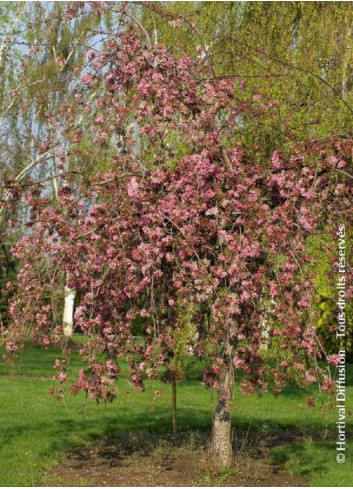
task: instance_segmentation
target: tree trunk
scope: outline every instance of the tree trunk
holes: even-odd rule
[[[63,322],[63,336],[66,340],[73,337],[73,324],[74,306],[74,302],[76,294],[76,290],[69,287],[65,284],[64,291],[64,299]],[[58,190],[57,177],[52,179],[53,191],[57,201],[58,199]],[[52,174],[55,175],[57,171],[55,163],[55,159],[53,159],[51,164]]]
[[[75,289],[72,289],[66,286],[65,285],[64,296],[64,301],[63,324],[63,334],[65,338],[71,338],[73,335],[73,323],[74,305],[74,301],[76,293]]]
[[[231,411],[234,388],[234,373],[231,358],[232,346],[228,343],[225,349],[225,361],[221,373],[221,387],[218,392],[218,403],[213,417],[213,421],[210,444],[209,445],[209,455],[210,461],[216,468],[223,468],[231,466],[233,457],[232,442],[231,415]]]

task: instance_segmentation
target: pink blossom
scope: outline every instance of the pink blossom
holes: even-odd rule
[[[92,83],[93,79],[93,77],[92,75],[88,73],[84,73],[81,78],[82,82],[84,85],[88,85]]]
[[[307,381],[312,383],[317,382],[317,378],[312,374],[308,371],[305,372],[305,377]]]
[[[339,362],[339,358],[340,358],[338,354],[333,354],[335,355],[329,355],[327,358],[327,363],[332,365],[336,365],[337,366]]]
[[[18,349],[18,347],[12,342],[7,342],[6,345],[6,351],[10,353],[15,353]]]
[[[139,186],[139,185],[136,178],[134,177],[133,177],[129,179],[127,186],[127,190],[129,197],[134,198],[138,196]]]

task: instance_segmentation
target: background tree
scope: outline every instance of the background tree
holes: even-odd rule
[[[3,107],[1,114],[2,161],[0,170],[3,182],[2,190],[1,216],[4,221],[2,225],[2,244],[9,249],[15,238],[26,233],[24,223],[28,217],[27,208],[18,202],[16,211],[12,201],[12,230],[5,224],[8,214],[6,208],[14,182],[26,186],[28,180],[46,181],[46,192],[57,195],[60,182],[55,176],[60,172],[62,163],[61,154],[58,148],[58,140],[63,151],[68,152],[69,142],[61,140],[56,121],[52,118],[63,102],[71,100],[79,94],[74,93],[72,80],[85,69],[86,58],[84,54],[104,37],[104,30],[108,27],[111,15],[89,4],[67,4],[63,3],[45,4],[34,2],[23,5],[16,2],[10,2],[2,7],[5,26],[1,47],[3,85],[1,94]],[[65,277],[62,277],[62,282],[55,294],[57,312],[66,324],[67,337],[72,335],[73,305],[74,290],[64,286]],[[76,123],[83,129],[86,123],[82,112]],[[86,165],[84,170],[87,175],[95,171],[92,157],[92,165]],[[74,171],[76,162],[70,161],[66,170]]]

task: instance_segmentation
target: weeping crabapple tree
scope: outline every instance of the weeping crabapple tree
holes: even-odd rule
[[[16,189],[30,209],[29,233],[12,250],[23,263],[11,308],[12,322],[7,349],[10,356],[29,336],[46,345],[62,341],[62,326],[53,320],[50,295],[64,273],[69,279],[69,287],[77,291],[75,325],[89,337],[79,350],[85,364],[77,379],[69,379],[67,355],[56,361],[57,379],[61,385],[68,383],[73,394],[85,390],[93,400],[112,401],[117,394],[116,384],[121,358],[128,359],[131,383],[141,390],[145,379],[153,378],[163,367],[172,378],[175,366],[173,360],[180,335],[196,356],[208,359],[202,382],[219,393],[208,449],[211,458],[217,466],[229,466],[232,458],[231,418],[236,368],[242,392],[274,390],[277,394],[289,380],[305,386],[317,381],[325,391],[333,387],[328,371],[319,361],[325,360],[325,353],[316,336],[312,305],[316,286],[308,270],[307,237],[321,229],[336,234],[338,222],[350,220],[352,140],[336,140],[292,145],[287,154],[274,151],[267,161],[257,161],[256,155],[248,154],[236,137],[237,127],[244,111],[254,111],[254,117],[274,106],[274,101],[239,104],[231,79],[217,79],[202,65],[202,60],[174,56],[163,46],[146,47],[133,35],[125,33],[109,40],[100,51],[88,52],[90,67],[77,84],[76,104],[66,107],[56,116],[70,149],[63,159],[82,153],[82,138],[89,138],[93,147],[113,146],[112,166],[108,172],[99,172],[88,180],[67,171],[58,176],[58,198],[50,200],[42,183],[28,182],[26,189]],[[71,129],[82,110],[91,115],[92,123],[85,133]],[[39,257],[49,262],[47,273],[40,273]],[[134,332],[137,319],[142,325],[142,335],[137,341]],[[267,332],[265,339],[263,332],[265,316]]]

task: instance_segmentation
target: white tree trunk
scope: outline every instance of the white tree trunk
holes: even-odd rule
[[[64,301],[63,324],[63,334],[65,338],[69,338],[73,336],[73,325],[74,305],[74,301],[76,293],[75,289],[72,289],[66,286],[65,285],[64,294]]]

